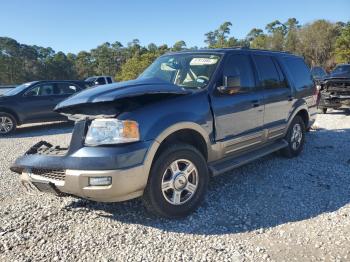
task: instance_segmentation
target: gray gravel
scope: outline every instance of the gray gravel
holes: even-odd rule
[[[314,129],[307,136],[307,143],[301,156],[291,160],[274,155],[268,156],[238,169],[228,174],[212,179],[206,201],[197,212],[185,219],[179,220],[168,220],[151,217],[145,210],[140,200],[133,200],[122,203],[104,204],[71,198],[57,198],[48,194],[26,195],[18,183],[18,176],[9,171],[10,164],[30,146],[43,138],[55,144],[65,144],[69,142],[72,125],[65,123],[23,127],[12,137],[0,139],[0,261],[169,261],[188,260],[199,261],[321,261],[350,261],[350,115],[340,111],[332,111],[327,115],[319,115]]]

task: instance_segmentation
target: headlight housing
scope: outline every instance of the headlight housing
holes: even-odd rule
[[[96,119],[91,122],[85,140],[85,144],[89,146],[105,145],[112,144],[118,144],[139,141],[139,133],[138,122],[130,120],[106,119]]]

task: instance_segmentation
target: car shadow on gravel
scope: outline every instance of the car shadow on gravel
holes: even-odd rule
[[[336,130],[319,130],[308,133],[305,149],[301,156],[291,159],[286,159],[275,154],[263,158],[237,169],[227,174],[213,178],[210,184],[206,200],[196,212],[186,218],[175,220],[157,218],[148,214],[139,199],[118,203],[100,203],[79,199],[66,206],[67,211],[72,210],[76,212],[92,212],[102,219],[109,219],[111,224],[116,221],[128,224],[137,224],[170,232],[206,235],[251,232],[258,229],[257,233],[262,233],[266,229],[284,224],[308,219],[337,210],[350,203],[350,138],[350,129]],[[140,230],[140,234],[148,234],[145,230]]]
[[[26,125],[18,127],[13,134],[7,136],[1,137],[0,138],[0,139],[13,138],[21,138],[34,137],[52,135],[64,134],[71,133],[73,129],[74,123],[72,122],[49,122],[51,123],[40,124]]]
[[[347,109],[343,110],[333,110],[327,111],[326,115],[327,114],[332,115],[344,115],[349,116],[350,114],[350,109]]]

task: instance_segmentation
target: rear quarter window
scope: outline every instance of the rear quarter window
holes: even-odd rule
[[[285,57],[287,58],[283,58],[283,62],[288,73],[296,89],[299,90],[306,88],[309,88],[313,87],[313,80],[311,75],[310,70],[306,64],[305,63],[303,59],[296,57]]]

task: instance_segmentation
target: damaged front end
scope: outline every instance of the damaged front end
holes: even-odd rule
[[[319,104],[319,108],[328,108],[337,109],[350,108],[350,78],[332,78],[324,80],[321,84],[321,98]]]
[[[58,195],[72,195],[98,201],[110,202],[121,201],[140,196],[147,182],[147,175],[144,168],[144,163],[148,150],[155,141],[151,140],[144,141],[138,132],[138,123],[132,119],[117,119],[122,113],[130,112],[146,105],[181,95],[190,93],[173,85],[161,83],[140,82],[135,80],[121,84],[109,85],[84,91],[69,98],[58,105],[54,110],[75,121],[73,132],[69,147],[65,148],[42,141],[34,145],[22,156],[17,159],[10,169],[21,175],[21,181],[25,188],[31,191],[33,188]],[[112,139],[105,139],[106,134],[112,134]],[[116,134],[121,136],[114,139]],[[102,127],[102,131],[97,130]]]

